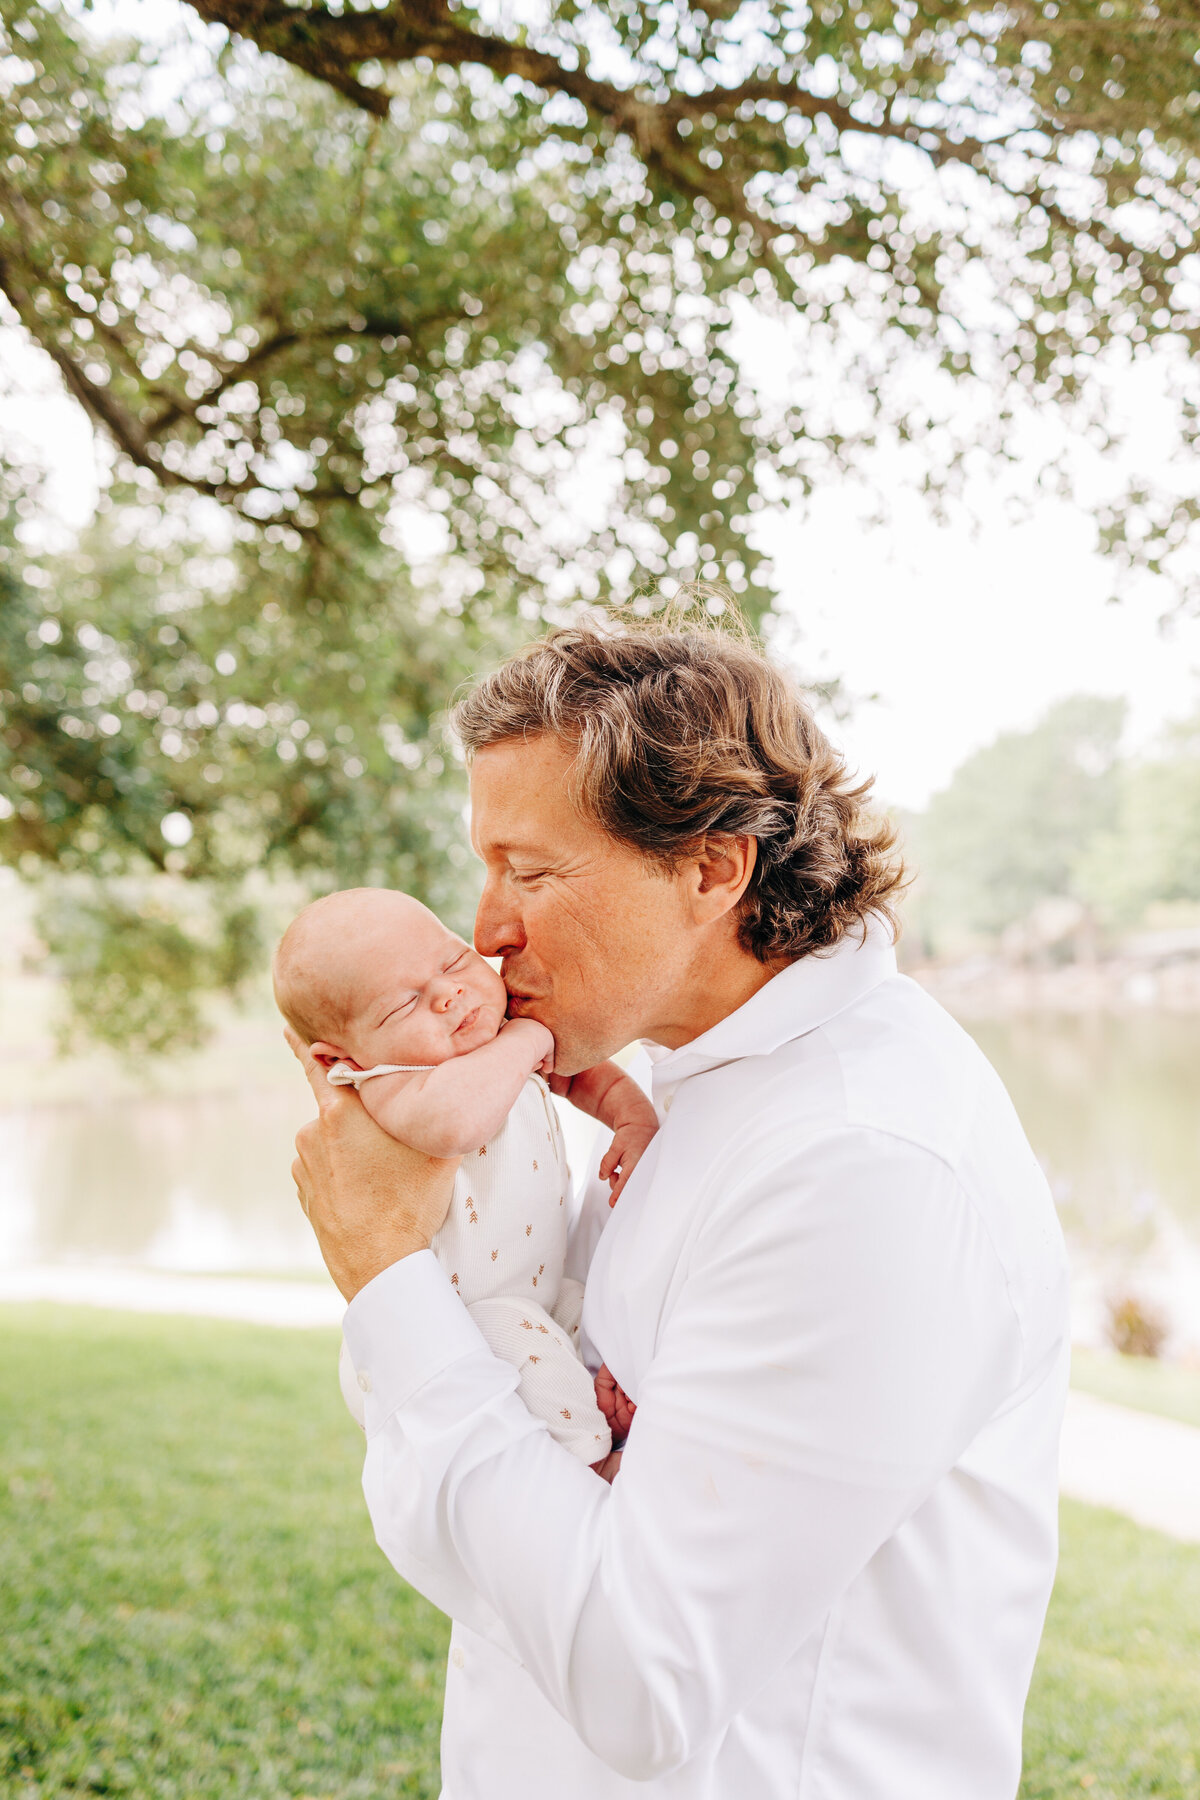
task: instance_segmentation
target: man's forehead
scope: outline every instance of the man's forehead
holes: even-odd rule
[[[471,786],[470,837],[477,852],[503,856],[542,855],[587,831],[587,825],[561,789],[534,788],[516,792],[492,783]]]
[[[480,752],[472,769],[470,826],[471,840],[478,852],[493,855],[545,854],[550,848],[561,847],[565,836],[576,836],[585,825],[567,793],[562,773],[530,767],[528,779],[512,779],[515,772],[511,761],[484,763],[488,752]],[[495,749],[508,750],[508,744]]]

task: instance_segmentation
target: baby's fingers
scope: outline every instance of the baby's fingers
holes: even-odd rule
[[[609,1178],[612,1184],[609,1201],[610,1207],[614,1206],[629,1179],[632,1170],[623,1168],[615,1177],[611,1176]]]

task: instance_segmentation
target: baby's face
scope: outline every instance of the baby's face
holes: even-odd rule
[[[330,948],[344,981],[349,1023],[338,1035],[338,1044],[313,1046],[324,1062],[345,1056],[364,1069],[382,1063],[435,1065],[484,1045],[495,1037],[506,1014],[508,996],[502,979],[474,950],[422,906],[405,898],[403,906],[381,904],[366,909],[368,915]],[[403,897],[394,894],[387,899],[398,903]]]

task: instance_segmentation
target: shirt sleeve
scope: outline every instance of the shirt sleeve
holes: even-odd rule
[[[645,1377],[621,1471],[611,1488],[553,1442],[515,1396],[516,1374],[489,1353],[431,1254],[411,1258],[378,1276],[351,1304],[344,1329],[357,1370],[367,1380],[365,1493],[379,1543],[397,1570],[452,1616],[495,1639],[499,1626],[545,1695],[595,1754],[627,1778],[648,1779],[676,1770],[714,1739],[788,1660],[883,1543],[921,1503],[1018,1380],[1022,1348],[1002,1269],[979,1219],[952,1171],[926,1151],[876,1132],[847,1129],[729,1190],[695,1233]]]

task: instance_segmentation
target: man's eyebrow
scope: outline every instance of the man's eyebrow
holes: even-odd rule
[[[506,855],[521,854],[543,858],[547,858],[552,854],[545,846],[534,841],[508,840],[488,841],[481,846],[494,853]]]

